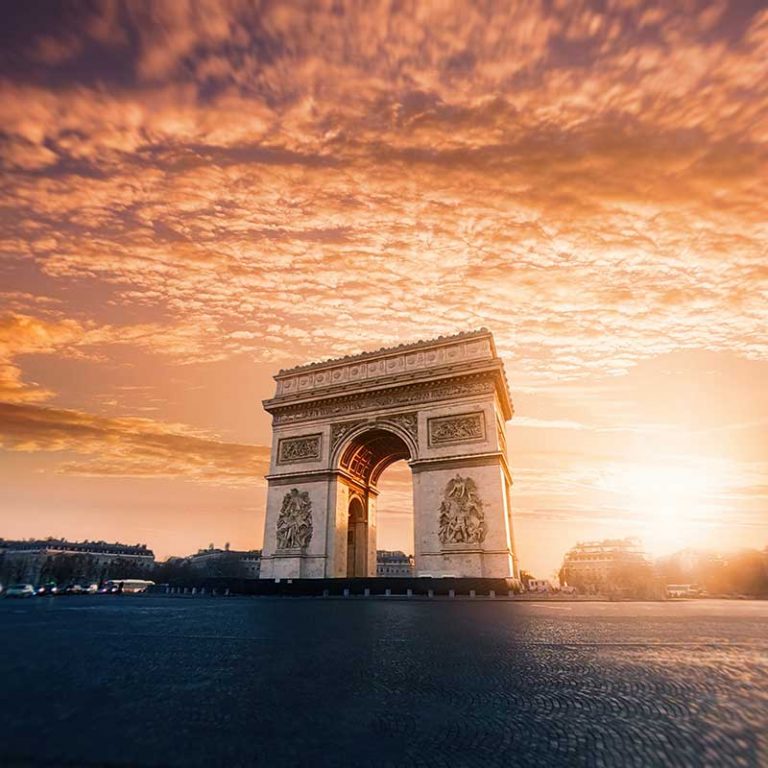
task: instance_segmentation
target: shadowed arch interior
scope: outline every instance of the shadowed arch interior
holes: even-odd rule
[[[353,477],[363,488],[360,495],[355,494],[351,496],[348,510],[347,529],[347,552],[346,575],[351,578],[375,574],[376,532],[375,510],[376,482],[387,467],[398,461],[412,459],[411,452],[405,440],[394,432],[376,425],[352,437],[340,455],[339,466]]]
[[[408,447],[404,440],[392,432],[379,428],[374,428],[363,433],[352,439],[342,454],[340,461],[340,466],[365,484],[375,486],[378,479],[383,471],[391,464],[397,461],[410,459],[411,455]]]
[[[359,496],[353,496],[350,501],[348,516],[347,553],[347,577],[363,577],[367,575],[368,555],[367,548],[368,526],[368,518],[365,504]]]

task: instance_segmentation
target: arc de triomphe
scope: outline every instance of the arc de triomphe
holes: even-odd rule
[[[507,461],[505,422],[514,414],[502,363],[497,355],[491,332],[483,330],[296,367],[276,374],[276,394],[263,405],[273,417],[273,436],[261,570],[261,578],[326,578],[376,575],[376,521],[377,481],[386,467],[400,459],[407,460],[413,474],[414,550],[417,575],[491,577],[517,577],[510,498],[511,478]]]

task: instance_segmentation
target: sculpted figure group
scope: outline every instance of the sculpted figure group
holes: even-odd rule
[[[277,543],[279,548],[286,549],[304,548],[308,546],[311,540],[313,531],[311,509],[311,503],[308,492],[300,492],[297,488],[293,488],[284,497],[277,523]]]
[[[439,532],[439,538],[443,544],[453,544],[468,543],[479,544],[483,542],[486,536],[487,528],[485,517],[475,482],[469,477],[465,478],[458,475],[449,481],[446,487],[440,509]]]

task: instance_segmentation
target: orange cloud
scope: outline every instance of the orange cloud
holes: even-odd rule
[[[23,382],[20,369],[14,360],[19,355],[61,353],[75,345],[82,339],[85,330],[77,322],[70,320],[48,322],[29,316],[17,314],[0,315],[0,400],[23,403],[40,402],[50,398],[53,394],[40,384]]]
[[[94,458],[63,463],[58,470],[66,474],[119,477],[174,477],[215,484],[259,484],[269,464],[269,448],[224,442],[195,433],[182,425],[165,424],[141,418],[105,418],[78,411],[41,407],[23,404],[0,404],[0,447],[7,450],[27,452],[70,452]]]
[[[6,162],[18,170],[0,202],[18,212],[2,247],[6,254],[28,254],[46,276],[62,282],[86,280],[124,306],[162,312],[171,331],[150,334],[153,349],[175,355],[196,344],[200,360],[244,353],[262,361],[347,352],[361,346],[484,324],[493,327],[502,350],[539,378],[626,372],[637,361],[678,348],[736,349],[750,358],[767,355],[759,334],[765,316],[764,225],[768,212],[760,181],[765,170],[768,16],[704,3],[685,15],[664,4],[574,3],[555,11],[538,2],[503,10],[470,5],[345,7],[340,15],[326,6],[165,3],[89,15],[85,35],[92,25],[130,29],[139,43],[127,60],[135,79],[112,88],[72,81],[60,87],[5,81],[0,109],[7,129]]]

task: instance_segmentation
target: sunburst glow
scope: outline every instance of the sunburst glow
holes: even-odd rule
[[[634,465],[607,471],[600,484],[601,488],[614,496],[618,505],[625,508],[636,521],[637,532],[651,553],[659,555],[689,546],[699,546],[706,543],[710,535],[710,528],[720,520],[725,511],[719,506],[718,498],[727,492],[728,482],[723,470],[716,466],[683,466],[660,462]]]

